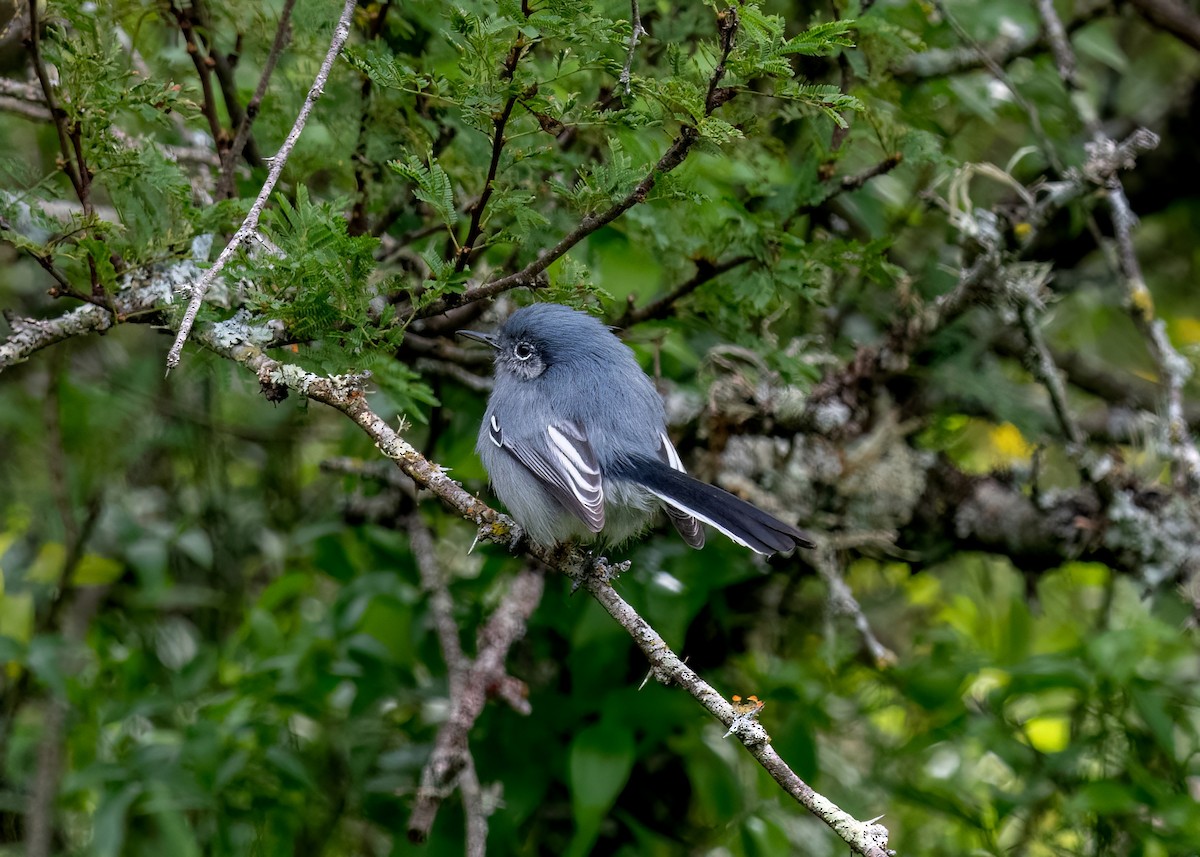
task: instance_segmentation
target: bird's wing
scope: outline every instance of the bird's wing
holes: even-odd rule
[[[518,438],[504,429],[493,414],[489,426],[489,437],[492,443],[509,453],[532,473],[547,490],[569,511],[581,520],[591,532],[599,532],[605,524],[603,481],[596,455],[582,427],[574,421],[548,425],[543,431],[528,438]]]
[[[688,545],[696,549],[702,548],[705,542],[705,536],[701,523],[698,519],[665,502],[663,506],[677,531]],[[686,472],[681,460],[671,441],[665,433],[660,433],[660,446],[658,452],[660,460],[669,465],[673,469],[682,473]]]

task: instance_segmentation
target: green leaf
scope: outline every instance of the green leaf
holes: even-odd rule
[[[76,565],[72,579],[73,584],[80,586],[88,586],[107,585],[115,582],[124,573],[124,565],[116,560],[95,554],[85,554]]]
[[[414,196],[430,205],[448,227],[452,227],[457,223],[458,215],[454,202],[453,186],[448,175],[434,156],[430,155],[427,164],[410,153],[406,159],[389,161],[388,166],[397,174],[416,184]]]
[[[626,729],[616,724],[603,722],[578,732],[571,743],[568,762],[568,770],[575,821],[580,830],[572,844],[572,851],[577,853],[589,846],[601,819],[608,811],[627,782],[634,763],[635,747],[632,737]]]
[[[838,20],[815,25],[785,42],[781,49],[782,53],[810,56],[828,56],[843,47],[853,47],[854,43],[850,35],[856,24],[853,20]]]

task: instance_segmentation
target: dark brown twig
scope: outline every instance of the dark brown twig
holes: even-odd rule
[[[368,169],[367,154],[367,137],[370,115],[369,111],[373,86],[370,76],[362,72],[360,90],[360,99],[361,105],[357,144],[355,150],[355,174],[356,196],[347,225],[348,233],[354,236],[366,234],[369,230],[367,215],[367,173]],[[378,38],[383,30],[393,0],[386,0],[375,11],[369,29],[368,37],[373,41]],[[372,232],[377,235],[381,234],[381,230]]]
[[[203,100],[201,110],[208,123],[210,132],[219,155],[223,156],[229,142],[219,120],[215,96],[211,79],[211,68],[195,34],[194,23],[190,15],[182,5],[178,5],[172,0],[170,8],[184,37],[187,46],[186,50],[194,65],[201,85]]]
[[[458,249],[454,271],[461,273],[466,267],[476,249],[476,243],[481,237],[484,212],[493,192],[501,157],[505,143],[505,130],[518,98],[518,92],[512,92],[498,115],[493,118],[493,134],[491,155],[487,175],[479,197],[471,209],[471,219],[465,240]],[[525,50],[526,42],[524,36],[519,34],[506,58],[500,79],[511,86],[516,69]]]
[[[248,103],[239,123],[231,145],[221,156],[220,175],[217,184],[217,198],[232,198],[234,194],[234,166],[246,146],[250,136],[250,129],[258,114],[276,63],[290,39],[290,17],[296,0],[285,0],[280,16],[274,40],[266,59],[255,92]]]
[[[238,98],[232,65],[229,58],[215,47],[215,28],[204,0],[191,0],[193,10],[196,16],[196,22],[199,26],[199,37],[203,41],[206,52],[205,63],[214,69],[231,124],[235,128],[240,127],[244,119],[244,114]],[[243,150],[247,163],[252,167],[258,167],[263,164],[253,136],[248,133]],[[226,135],[223,140],[226,148],[232,139]]]
[[[1145,20],[1154,26],[1174,36],[1195,50],[1200,51],[1200,18],[1193,9],[1180,0],[1130,0],[1130,3]]]
[[[695,262],[696,270],[692,277],[677,286],[668,293],[639,309],[633,307],[632,298],[623,315],[611,323],[615,326],[625,328],[650,320],[666,318],[673,312],[676,304],[700,287],[729,271],[753,261],[755,257],[749,254],[740,254],[715,263],[702,258]],[[901,163],[902,156],[896,153],[857,173],[842,177],[826,196],[818,202],[800,206],[784,220],[780,228],[786,232],[799,217],[813,213],[841,194],[860,189],[872,178],[888,173]]]
[[[70,181],[77,196],[87,209],[85,200],[87,196],[81,173],[73,159],[73,150],[66,122],[67,118],[66,112],[58,105],[40,49],[40,23],[38,19],[38,2],[28,2],[29,28],[27,43],[31,61],[40,84],[45,102],[50,111],[59,140],[62,157],[62,168]]]
[[[684,125],[675,139],[651,170],[625,197],[602,213],[584,217],[578,225],[554,245],[520,271],[493,281],[470,286],[461,293],[446,295],[416,313],[420,318],[438,315],[463,304],[488,298],[516,288],[530,287],[537,283],[546,269],[587,236],[615,220],[632,207],[645,201],[661,176],[671,172],[683,162],[699,137],[697,129],[690,125]],[[737,12],[731,8],[718,15],[718,27],[722,54],[710,79],[706,101],[706,116],[737,94],[733,88],[722,89],[719,85],[725,74],[724,63],[732,49],[738,25]]]
[[[623,328],[632,326],[646,321],[665,318],[672,314],[677,302],[689,295],[701,286],[736,268],[754,260],[751,254],[741,254],[718,262],[712,262],[706,259],[698,259],[695,263],[695,273],[687,280],[681,283],[668,293],[640,308],[634,308],[631,302],[622,316],[613,322],[614,326]]]

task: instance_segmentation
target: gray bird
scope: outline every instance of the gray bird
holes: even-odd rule
[[[457,332],[495,348],[495,381],[476,445],[496,493],[531,539],[547,547],[574,537],[617,545],[647,529],[659,507],[666,511],[677,531],[692,548],[704,546],[702,523],[709,524],[740,545],[765,555],[815,545],[803,532],[723,490],[688,476],[667,434],[663,404],[649,377],[641,370],[631,350],[597,319],[560,304],[537,304],[516,311],[496,333]]]

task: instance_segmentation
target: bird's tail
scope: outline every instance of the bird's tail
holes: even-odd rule
[[[613,476],[636,483],[649,491],[670,507],[710,525],[737,543],[765,555],[791,550],[796,546],[812,548],[816,545],[805,533],[746,502],[724,490],[695,479],[657,460],[639,457],[623,461],[608,470]]]

